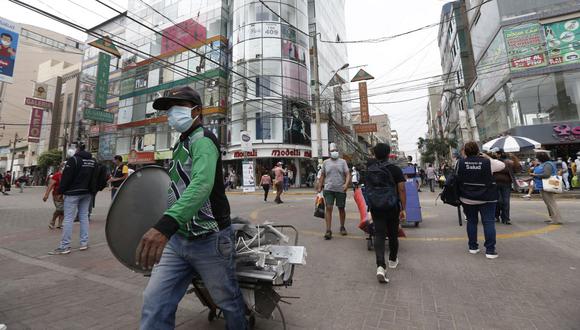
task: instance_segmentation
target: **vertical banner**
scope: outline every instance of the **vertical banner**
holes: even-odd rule
[[[242,166],[243,188],[243,192],[253,192],[255,191],[255,187],[254,168],[253,161],[243,161]]]
[[[42,126],[42,122],[44,110],[39,108],[32,108],[30,121],[28,135],[28,142],[38,143],[40,140]]]
[[[95,99],[95,107],[99,109],[105,109],[107,100],[109,80],[109,75],[111,56],[108,54],[100,52],[98,57],[97,78],[96,84]]]
[[[366,82],[362,81],[363,82],[359,82],[359,91],[360,105],[361,123],[368,123],[370,118],[369,117],[368,101],[367,88]]]
[[[0,17],[0,82],[12,83],[13,79],[14,69],[17,52],[20,29],[20,25]]]

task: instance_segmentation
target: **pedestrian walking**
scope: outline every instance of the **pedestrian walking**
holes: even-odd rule
[[[486,255],[487,259],[494,259],[498,257],[496,249],[496,234],[494,217],[498,196],[497,187],[494,180],[493,173],[500,171],[505,168],[505,164],[498,160],[492,159],[486,154],[480,153],[479,148],[476,142],[467,142],[464,147],[465,158],[460,159],[457,164],[457,178],[459,185],[459,192],[460,198],[467,221],[468,249],[471,254],[476,254],[480,252],[477,237],[478,215],[480,213],[484,230]]]
[[[181,134],[172,158],[173,165],[169,172],[172,181],[168,199],[171,203],[168,209],[157,223],[143,235],[136,252],[138,263],[143,269],[152,269],[151,276],[144,293],[140,329],[175,329],[175,316],[179,302],[185,294],[194,276],[200,276],[211,297],[225,317],[227,330],[246,329],[245,306],[235,273],[235,248],[234,235],[231,226],[230,207],[222,180],[222,164],[219,141],[211,131],[203,127],[201,97],[196,91],[189,87],[180,87],[166,92],[165,96],[154,100],[153,109],[167,111],[169,125]]]
[[[111,186],[111,199],[115,199],[114,198],[119,188],[129,175],[129,170],[128,166],[123,163],[123,158],[119,155],[115,155],[113,159],[114,169],[108,182]]]
[[[89,152],[85,151],[86,147],[83,143],[79,143],[75,154],[67,160],[62,175],[59,188],[64,197],[64,226],[59,247],[49,253],[54,255],[67,254],[71,252],[70,246],[73,226],[73,222],[78,213],[80,225],[80,251],[88,250],[89,230],[89,221],[88,216],[92,195],[89,188],[93,174],[96,165],[96,161]]]
[[[4,191],[6,192],[11,191],[12,177],[13,176],[9,173],[11,172],[6,172],[4,176]]]
[[[435,183],[437,179],[437,174],[434,167],[433,167],[431,163],[429,163],[426,172],[426,176],[429,187],[431,192],[435,192]]]
[[[271,170],[274,174],[274,186],[276,189],[276,196],[275,201],[278,205],[284,202],[281,200],[281,196],[284,189],[284,171],[282,167],[282,162],[278,162],[276,166]]]
[[[5,177],[4,173],[1,173],[0,171],[0,191],[1,191],[3,195],[8,195],[5,191],[5,182],[4,184]]]
[[[353,192],[359,186],[360,174],[358,170],[357,170],[355,166],[353,166],[351,176],[352,180]]]
[[[506,165],[501,171],[493,173],[498,192],[498,201],[496,205],[495,218],[498,223],[500,222],[506,225],[511,225],[510,210],[510,200],[512,184],[514,181],[513,173],[520,170],[516,169],[516,165],[507,155],[502,149],[497,152],[497,158]]]
[[[550,161],[550,158],[547,152],[537,152],[536,156],[539,163],[539,165],[535,167],[532,175],[534,178],[534,184],[537,190],[539,190],[542,198],[547,207],[551,220],[546,220],[545,222],[555,225],[561,225],[561,215],[555,199],[555,193],[546,191],[543,188],[543,184],[542,180],[557,174],[556,165]]]
[[[267,202],[268,194],[272,184],[272,180],[269,174],[265,171],[262,176],[261,179],[260,184],[262,187],[264,191],[264,202]]]
[[[287,171],[287,174],[289,182],[289,187],[294,185],[295,175],[294,177],[294,172],[290,167]]]
[[[55,228],[55,223],[57,229],[62,229],[62,227],[64,216],[64,197],[60,190],[60,183],[62,176],[61,170],[64,165],[64,163],[58,166],[55,170],[55,173],[51,177],[47,188],[43,197],[43,201],[46,202],[51,192],[55,209],[51,220],[48,226],[51,230]]]
[[[385,262],[385,240],[387,236],[389,240],[389,252],[388,267],[392,269],[396,268],[399,264],[398,253],[399,242],[398,241],[398,233],[400,224],[406,217],[406,195],[405,184],[406,180],[401,169],[395,165],[388,162],[388,156],[390,153],[390,147],[388,144],[380,143],[374,147],[373,152],[376,159],[368,161],[365,179],[365,187],[371,214],[374,225],[374,247],[375,251],[377,268],[376,275],[379,282],[385,283],[389,282],[386,272],[387,266]]]
[[[557,166],[559,169],[559,171],[563,181],[564,187],[563,187],[565,191],[569,191],[570,189],[569,174],[569,170],[565,160],[564,162],[562,158],[563,157],[558,157],[557,160]]]
[[[23,174],[23,175],[19,177],[16,181],[16,183],[19,189],[19,192],[22,193],[24,192],[24,187],[28,181],[28,180],[27,176]]]
[[[325,240],[330,240],[332,236],[331,226],[333,209],[335,202],[339,211],[340,223],[340,233],[344,236],[348,234],[345,228],[346,211],[345,213],[346,197],[346,192],[350,185],[351,177],[349,169],[346,161],[339,157],[339,152],[335,143],[330,143],[330,153],[331,157],[323,162],[319,184],[317,189],[319,193],[323,191],[326,208],[325,212],[326,232],[324,236]]]

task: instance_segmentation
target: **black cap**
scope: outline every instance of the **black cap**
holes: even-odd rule
[[[197,105],[201,106],[202,104],[200,95],[195,90],[188,86],[180,87],[164,91],[164,96],[156,99],[153,104],[153,108],[157,110],[168,110],[173,104],[173,100],[182,100],[189,101]]]

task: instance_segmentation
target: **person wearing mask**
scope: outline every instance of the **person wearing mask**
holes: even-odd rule
[[[346,192],[350,185],[351,175],[346,161],[339,157],[339,152],[335,143],[331,143],[329,148],[331,158],[324,161],[322,165],[321,175],[317,189],[318,193],[323,192],[326,208],[325,212],[326,232],[324,236],[325,240],[330,240],[332,237],[331,225],[332,221],[332,215],[335,202],[339,211],[340,223],[340,233],[344,236],[348,234],[345,228],[346,213],[345,209],[346,203]]]
[[[67,160],[60,181],[59,190],[64,196],[64,218],[62,235],[59,247],[49,253],[53,255],[60,255],[67,254],[71,252],[70,246],[74,220],[77,215],[80,223],[80,251],[88,250],[89,230],[89,209],[92,199],[92,195],[89,188],[94,169],[96,165],[96,161],[89,152],[85,151],[86,147],[84,143],[79,143],[75,154]]]
[[[562,177],[565,192],[570,190],[569,173],[568,167],[565,160],[564,162],[562,158],[563,157],[558,157],[557,160],[557,164],[559,164],[558,168],[559,166],[560,173],[559,173]]]
[[[399,225],[406,217],[406,195],[405,184],[406,180],[401,169],[393,164],[388,164],[388,156],[390,153],[390,148],[389,144],[379,143],[373,148],[375,159],[368,162],[365,180],[365,186],[368,192],[374,194],[384,194],[380,200],[386,203],[377,207],[371,203],[370,210],[375,229],[374,234],[374,244],[376,259],[377,270],[376,275],[379,282],[384,283],[389,282],[386,272],[387,266],[385,262],[385,240],[388,236],[389,252],[388,267],[392,269],[396,268],[399,264],[398,253],[398,237]],[[397,196],[395,205],[387,205],[388,195],[389,193]],[[370,201],[375,201],[375,198],[369,197]]]
[[[281,196],[284,189],[284,170],[282,167],[282,162],[278,162],[276,166],[271,170],[274,174],[274,186],[276,189],[276,194],[275,203],[280,204],[284,202],[281,200]]]
[[[123,158],[119,155],[115,155],[113,160],[114,168],[110,178],[109,177],[108,183],[111,184],[111,199],[115,199],[114,198],[119,188],[129,175],[129,169],[127,165],[123,164]]]
[[[577,156],[575,162],[575,169],[576,167],[575,175],[579,176],[580,178],[580,152],[578,152],[576,156]]]
[[[496,222],[500,222],[507,225],[511,225],[510,212],[510,201],[512,182],[514,181],[513,174],[516,170],[516,165],[507,155],[502,149],[497,152],[497,158],[506,165],[503,170],[493,173],[498,192],[498,200],[495,214]]]
[[[51,230],[55,228],[55,225],[58,218],[58,223],[56,226],[57,229],[61,229],[64,217],[64,197],[60,191],[59,187],[62,174],[61,169],[64,165],[64,163],[58,166],[55,170],[55,173],[51,177],[47,188],[43,197],[43,201],[46,202],[48,199],[50,192],[52,192],[53,201],[55,208],[52,218],[48,226]]]
[[[485,154],[480,153],[479,148],[476,142],[467,142],[464,147],[465,158],[460,159],[457,163],[457,178],[459,189],[459,195],[467,221],[468,248],[470,254],[476,254],[480,252],[477,237],[478,214],[480,213],[484,230],[486,255],[487,259],[494,259],[498,257],[496,249],[496,234],[494,217],[498,196],[497,187],[492,173],[501,171],[505,168],[505,164],[498,160],[492,159]]]
[[[547,207],[549,215],[551,219],[546,221],[547,223],[555,225],[562,225],[560,211],[555,199],[555,193],[546,191],[543,190],[543,184],[542,180],[557,174],[556,165],[550,161],[550,158],[547,152],[537,152],[536,156],[539,163],[539,165],[534,168],[532,175],[534,179],[534,185],[540,192],[542,198]]]
[[[353,192],[359,185],[359,180],[360,174],[354,165],[352,168],[351,179],[352,177]]]
[[[140,329],[175,329],[175,315],[178,305],[195,275],[199,275],[213,300],[224,314],[227,329],[246,329],[245,306],[235,273],[235,250],[234,235],[231,226],[230,207],[222,180],[223,174],[219,142],[213,133],[202,126],[202,108],[201,97],[195,90],[186,86],[166,91],[163,97],[156,99],[153,104],[154,109],[167,112],[168,124],[182,135],[173,151],[172,162],[169,172],[171,187],[169,191],[169,207],[159,221],[144,234],[137,248],[136,255],[137,264],[144,269],[153,269],[144,294]]]
[[[270,176],[267,172],[264,172],[261,178],[260,184],[262,187],[264,191],[264,202],[267,202],[268,194],[272,184],[272,180]]]
[[[431,192],[435,192],[435,182],[437,179],[437,174],[434,167],[429,163],[426,172],[426,176],[429,187]]]

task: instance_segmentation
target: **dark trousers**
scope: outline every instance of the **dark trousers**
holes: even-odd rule
[[[503,185],[497,184],[497,188],[499,196],[496,208],[495,217],[497,218],[501,218],[501,221],[505,223],[510,221],[510,203],[511,187],[508,185]]]
[[[435,192],[435,179],[427,179],[429,187],[431,192]]]
[[[494,212],[496,207],[495,202],[488,202],[488,203],[477,205],[462,204],[465,215],[467,218],[467,225],[468,243],[469,249],[476,250],[479,246],[477,240],[478,213],[481,217],[484,231],[485,241],[484,245],[486,249],[486,253],[491,253],[495,252],[496,240],[496,234],[494,216]]]
[[[398,240],[399,220],[399,211],[398,208],[384,212],[376,212],[371,211],[371,213],[375,229],[374,238],[374,247],[376,255],[376,261],[377,267],[380,266],[386,269],[385,254],[385,240],[387,236],[389,239],[389,260],[394,261],[397,259],[398,248],[399,244]]]
[[[270,185],[268,184],[263,184],[262,187],[264,191],[264,201],[267,201],[268,194],[270,189]]]

